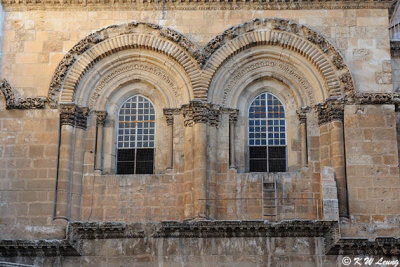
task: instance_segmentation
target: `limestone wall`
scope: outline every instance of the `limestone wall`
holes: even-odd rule
[[[53,227],[52,217],[54,206],[54,197],[56,177],[58,137],[58,112],[55,110],[3,111],[0,114],[1,127],[0,132],[0,199],[0,230],[2,238],[30,238],[34,236],[55,237],[64,235],[63,230]]]

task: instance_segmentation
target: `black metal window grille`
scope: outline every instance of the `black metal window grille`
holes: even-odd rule
[[[117,174],[149,174],[153,173],[154,163],[155,131],[155,111],[151,102],[146,98],[139,95],[135,95],[124,102],[119,111],[117,137]]]
[[[286,131],[285,112],[282,103],[273,95],[269,93],[262,93],[255,98],[249,107],[248,120],[249,124],[248,133],[249,159],[249,168],[250,172],[286,172]]]

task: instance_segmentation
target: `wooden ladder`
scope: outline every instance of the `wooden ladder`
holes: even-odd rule
[[[264,175],[263,178],[263,189],[262,187],[263,193],[262,191],[263,197],[263,218],[264,220],[275,221],[277,220],[277,185],[276,180],[275,178],[272,182],[269,178],[268,174],[267,178],[266,180]]]

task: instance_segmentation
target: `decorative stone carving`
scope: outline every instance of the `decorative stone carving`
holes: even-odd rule
[[[174,123],[174,115],[180,114],[180,110],[176,108],[164,108],[163,111],[165,118],[166,116],[166,121],[168,126],[172,126]]]
[[[46,99],[44,98],[39,97],[33,98],[22,98],[16,99],[15,96],[13,88],[11,86],[6,79],[4,79],[0,81],[0,89],[4,95],[5,96],[6,104],[6,108],[9,109],[40,109],[45,107],[45,103]]]
[[[67,240],[59,240],[53,239],[55,240],[0,240],[0,256],[5,257],[13,257],[22,256],[37,257],[35,256],[44,257],[53,257],[62,255],[67,256],[81,256],[81,251],[76,248]]]
[[[215,37],[203,48],[196,45],[183,35],[171,29],[148,23],[141,23],[135,22],[118,26],[114,25],[100,30],[83,39],[68,52],[58,66],[51,82],[48,97],[52,107],[57,107],[58,96],[64,81],[68,81],[69,86],[66,90],[66,99],[60,98],[65,102],[74,102],[73,96],[80,77],[98,60],[106,56],[110,53],[124,49],[141,47],[161,52],[176,59],[185,69],[192,82],[195,98],[206,100],[208,87],[215,71],[222,62],[213,62],[221,57],[217,56],[211,60],[212,56],[224,45],[231,41],[237,41],[241,50],[245,43],[237,40],[244,38],[249,38],[250,45],[258,45],[262,43],[281,46],[302,53],[307,53],[301,49],[313,50],[311,46],[315,46],[319,49],[323,59],[315,63],[318,69],[322,63],[327,66],[320,70],[325,77],[337,77],[327,81],[330,96],[340,96],[344,94],[351,95],[354,90],[350,73],[338,51],[322,36],[303,25],[283,19],[267,18],[269,19],[257,19],[228,29],[222,34]],[[100,41],[109,50],[102,52],[92,51],[97,57],[84,56]],[[259,40],[250,33],[255,31],[270,31],[271,38],[267,40]],[[308,40],[309,44],[301,48],[297,47],[300,42],[293,42],[297,37]],[[183,48],[178,54],[174,49],[166,48],[169,41],[175,43],[177,48]],[[77,75],[73,77],[67,76],[71,67]],[[86,63],[81,66],[74,64],[78,59]],[[127,35],[133,35],[141,33],[141,38],[133,38]],[[202,65],[205,75],[200,75]],[[221,56],[229,57],[236,53]],[[288,38],[294,34],[296,38]],[[289,43],[281,40],[289,39]],[[324,64],[330,61],[334,64]],[[123,46],[119,44],[128,42]],[[288,37],[283,38],[282,34]]]
[[[334,243],[329,244],[326,248],[326,254],[329,255],[375,255],[400,256],[400,238],[386,237],[378,237],[372,241],[367,239],[357,238],[351,238],[341,239]]]
[[[343,98],[329,98],[331,99],[327,99],[324,103],[322,103],[315,105],[316,110],[318,115],[318,121],[319,125],[321,125],[330,122],[334,120],[338,120],[343,121],[344,117],[344,106],[345,102]]]
[[[229,115],[229,122],[232,123],[236,123],[238,117],[239,111],[238,109],[226,108],[221,108],[221,112],[224,113],[230,114]]]
[[[244,77],[257,70],[261,68],[265,68],[273,72],[279,72],[292,78],[301,87],[308,97],[311,104],[315,104],[314,99],[312,88],[306,78],[304,78],[303,74],[293,67],[288,64],[284,62],[273,59],[266,59],[258,61],[251,64],[235,70],[233,77],[229,80],[226,86],[223,91],[224,91],[222,103],[224,105],[228,104],[226,102],[230,93],[237,85],[240,80]]]
[[[96,117],[96,124],[99,126],[104,126],[106,120],[107,114],[107,112],[105,111],[95,111]]]
[[[342,83],[344,90],[348,93],[347,95],[351,97],[353,96],[355,92],[354,91],[354,86],[352,78],[350,72],[345,72],[340,76],[340,80]]]
[[[89,110],[87,107],[83,107],[81,108],[77,108],[77,110],[75,114],[75,125],[77,128],[86,129],[87,125],[87,119],[89,114]]]
[[[298,110],[296,112],[297,115],[301,124],[306,123],[307,117],[307,113],[309,113],[311,109],[311,107],[307,106],[303,107],[302,107]]]
[[[383,104],[390,104],[399,105],[400,103],[400,95],[397,93],[359,93],[361,94],[356,94],[354,98],[354,104]]]
[[[7,109],[11,109],[15,108],[16,105],[15,100],[15,96],[13,90],[11,86],[6,79],[2,79],[0,83],[0,88],[5,98],[6,102],[6,107]]]
[[[61,125],[66,125],[75,126],[75,118],[76,108],[75,104],[71,103],[72,104],[64,104],[60,105],[60,117]]]
[[[121,25],[113,25],[102,29],[91,34],[79,42],[66,54],[57,67],[50,84],[48,98],[52,108],[57,107],[58,97],[60,90],[68,72],[78,58],[95,45],[101,42],[106,41],[114,37],[129,34],[133,34],[138,27],[142,27],[146,31],[156,31],[162,37],[174,42],[195,59],[199,59],[201,54],[196,45],[183,35],[173,30],[149,23],[133,22]],[[139,47],[135,44],[132,44],[119,49],[114,47],[110,47],[110,50],[116,51],[122,49],[126,49],[132,47]],[[160,47],[155,49],[150,47],[149,48],[162,51],[165,47],[164,43],[159,43]],[[141,40],[146,44],[150,42],[150,38],[147,40]],[[111,46],[116,46],[115,42],[113,42]],[[175,52],[175,56],[179,56]]]
[[[27,256],[76,256],[83,255],[83,239],[115,239],[138,238],[229,238],[234,237],[238,238],[251,237],[323,237],[326,255],[377,255],[400,256],[400,238],[386,237],[379,237],[374,240],[363,239],[341,238],[337,221],[315,221],[293,220],[274,223],[266,221],[224,221],[212,220],[198,221],[194,220],[181,222],[175,221],[164,221],[160,223],[136,223],[128,224],[121,222],[69,222],[67,229],[67,240],[0,240],[0,256],[4,257]]]
[[[68,125],[83,129],[86,129],[87,125],[87,118],[89,115],[89,109],[86,107],[79,107],[72,103],[68,103],[70,104],[61,104],[60,107],[60,115],[61,125]]]
[[[207,123],[212,126],[218,126],[219,120],[220,106],[213,104],[208,103],[201,101],[191,101],[190,104],[183,105],[181,109],[184,117],[184,125],[190,127],[197,123]]]
[[[205,46],[204,51],[206,58],[204,66],[205,77],[211,77],[215,74],[214,70],[219,68],[227,60],[240,51],[252,46],[257,46],[261,44],[277,46],[299,53],[306,57],[321,73],[323,77],[333,77],[326,80],[327,92],[330,97],[338,97],[348,95],[353,95],[354,88],[349,70],[343,61],[343,57],[326,38],[307,27],[288,20],[272,18],[254,19],[252,21],[230,28],[222,34],[217,36],[213,39]],[[348,74],[344,83],[339,79],[343,74]],[[317,62],[312,58],[321,58]],[[305,45],[299,46],[300,43]],[[299,39],[305,41],[300,42]],[[207,85],[211,82],[211,78]]]
[[[114,69],[101,80],[97,85],[93,93],[90,97],[88,107],[92,110],[100,95],[103,93],[104,88],[114,79],[122,75],[132,76],[132,71],[136,71],[139,73],[147,72],[157,76],[157,78],[168,84],[168,85],[175,97],[180,98],[181,94],[176,84],[176,82],[168,73],[154,65],[147,63],[134,63],[130,64],[127,64],[120,67]]]

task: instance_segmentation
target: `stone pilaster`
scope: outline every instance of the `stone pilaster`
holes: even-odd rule
[[[332,98],[334,99],[329,99],[323,103],[316,106],[320,128],[320,159],[321,169],[325,166],[334,168],[337,187],[339,206],[339,216],[348,216],[348,203],[347,190],[346,171],[345,158],[344,135],[343,125],[344,115],[344,107],[345,101],[341,98]]]

